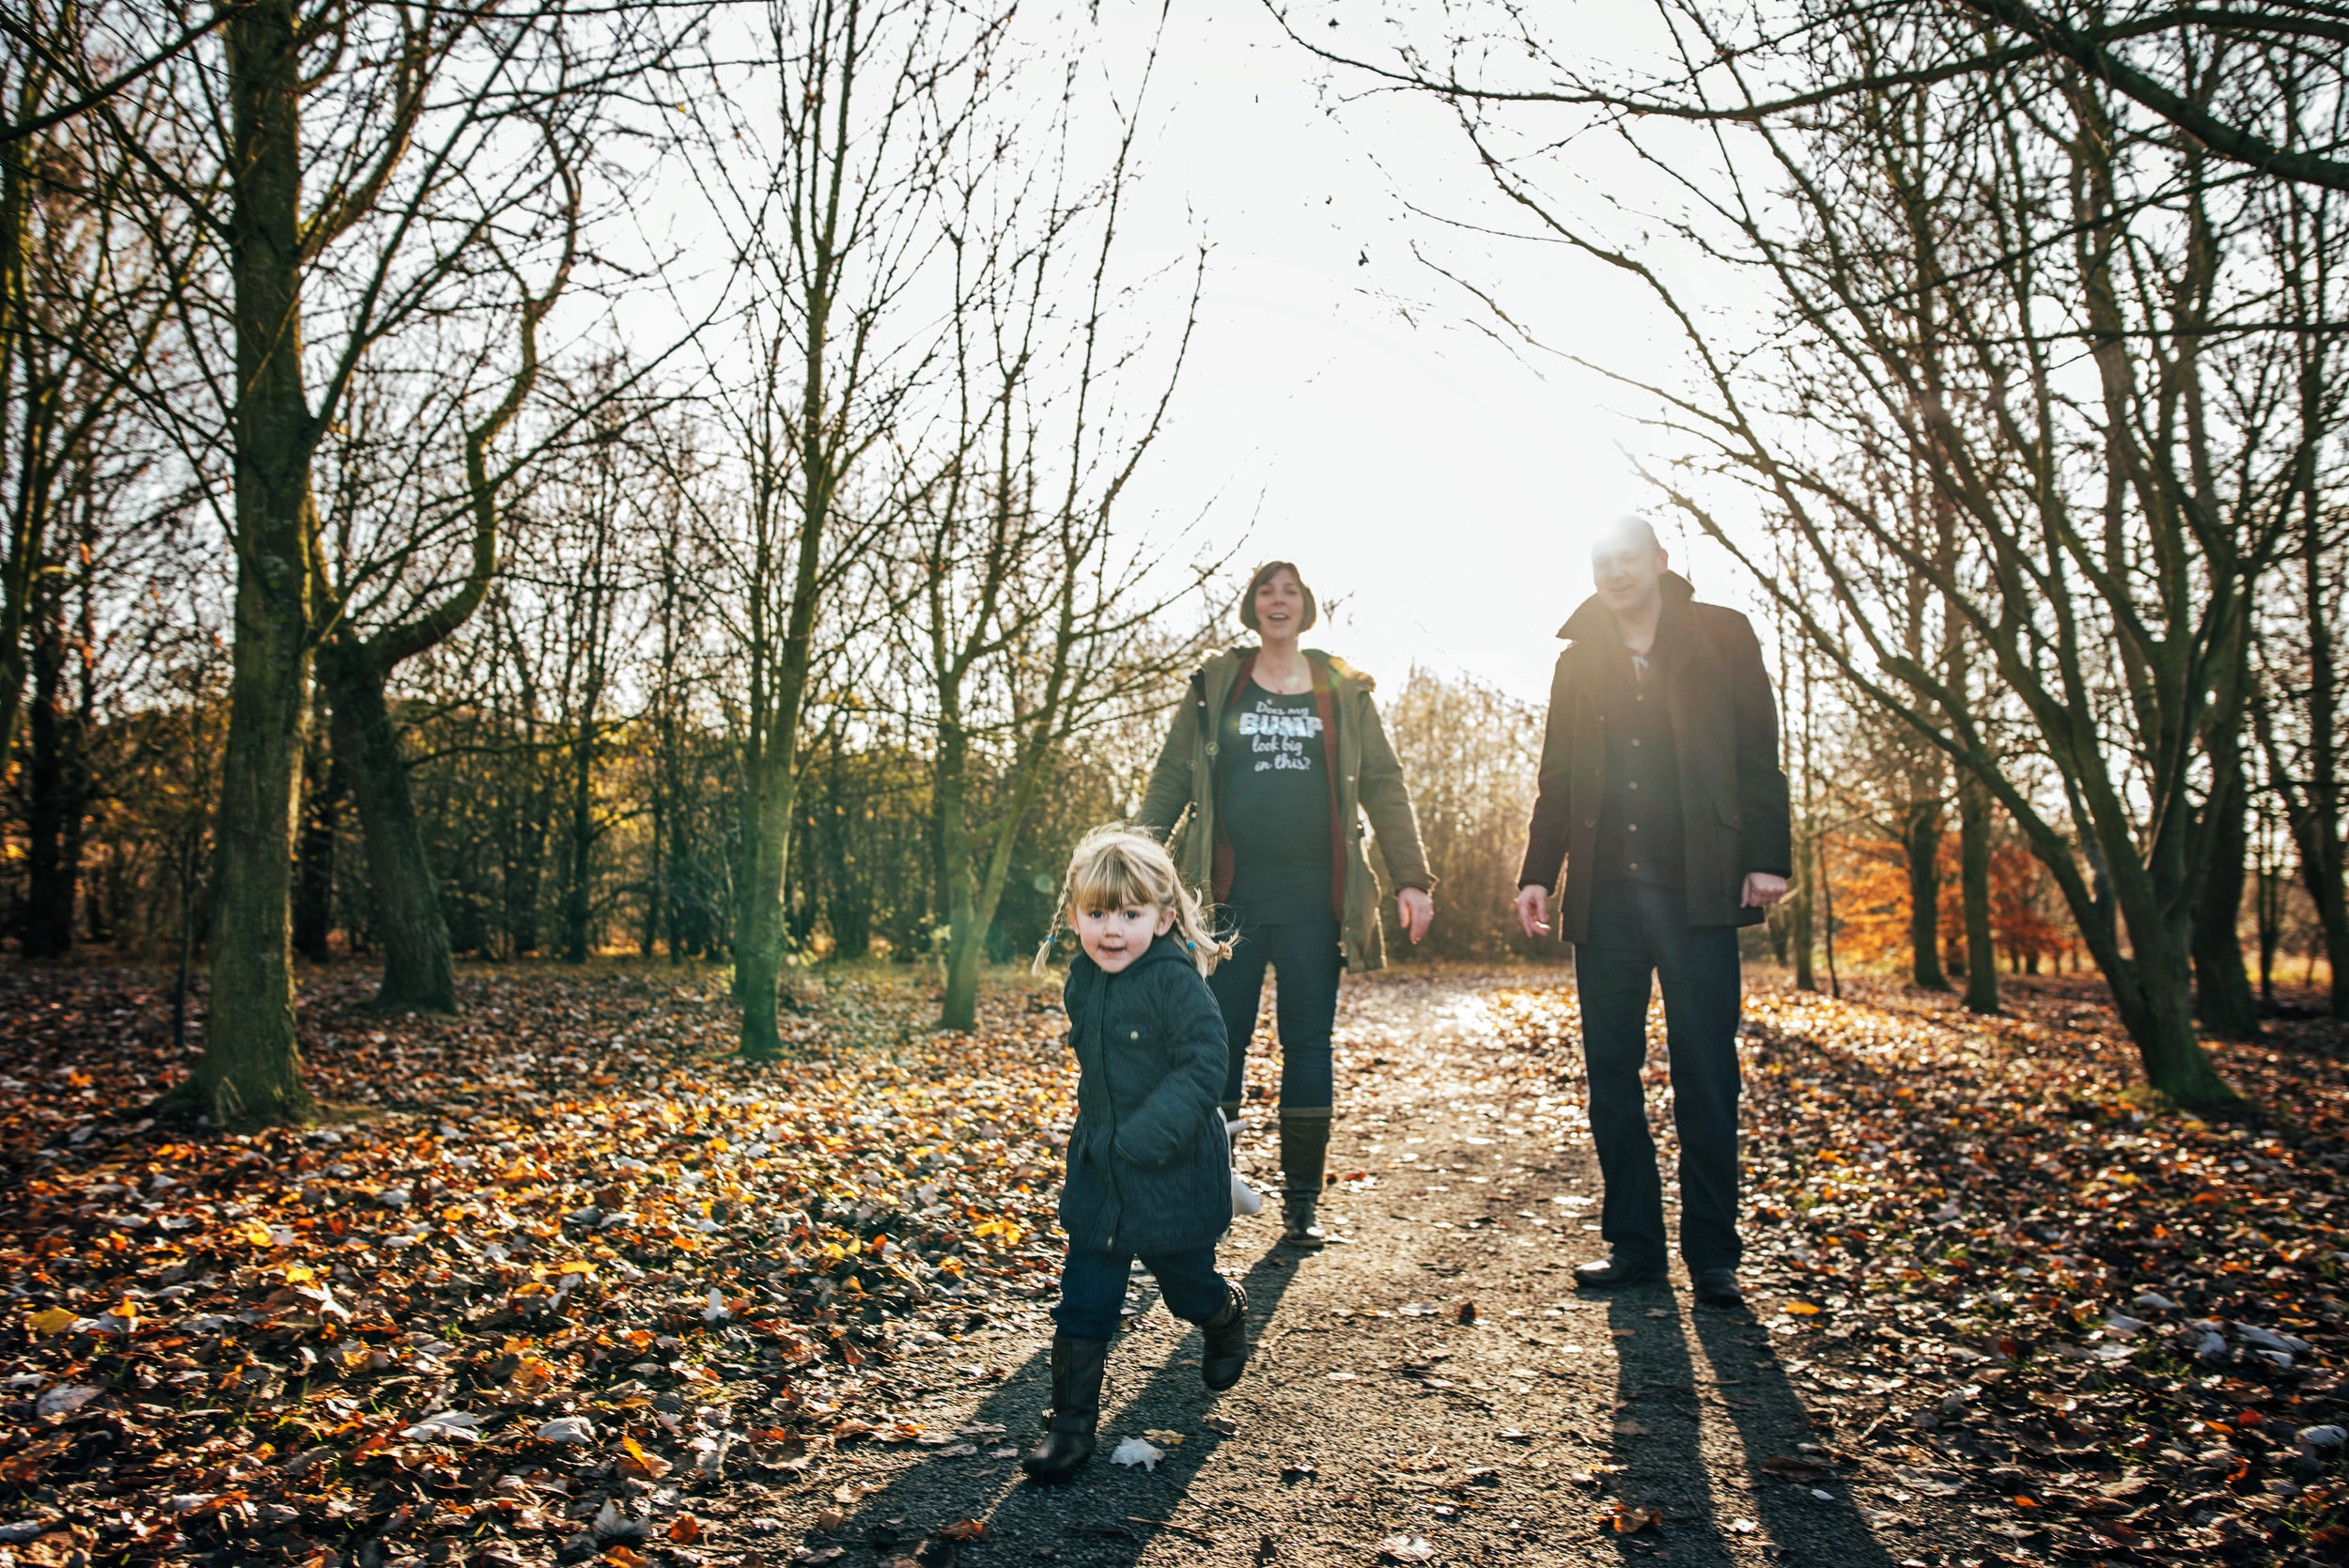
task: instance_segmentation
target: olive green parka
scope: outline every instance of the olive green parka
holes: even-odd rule
[[[1305,649],[1317,691],[1327,691],[1334,737],[1326,737],[1336,791],[1336,820],[1342,844],[1339,904],[1343,952],[1347,967],[1361,973],[1385,966],[1379,885],[1371,869],[1364,839],[1376,840],[1392,888],[1434,888],[1400,763],[1385,734],[1373,696],[1374,679],[1320,649]],[[1241,645],[1213,655],[1195,674],[1174,712],[1134,825],[1167,842],[1185,878],[1205,899],[1215,899],[1219,727],[1239,680],[1258,650]]]

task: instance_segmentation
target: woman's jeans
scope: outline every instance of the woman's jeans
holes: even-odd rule
[[[1109,1340],[1119,1327],[1134,1253],[1083,1250],[1071,1242],[1064,1265],[1060,1301],[1051,1313],[1062,1336],[1086,1340]],[[1173,1314],[1190,1323],[1203,1323],[1220,1313],[1231,1299],[1228,1285],[1215,1268],[1215,1249],[1210,1245],[1171,1253],[1143,1256],[1143,1264],[1158,1281],[1163,1301]]]
[[[1680,1146],[1681,1253],[1690,1270],[1737,1266],[1742,1251],[1737,1233],[1739,1070],[1735,1043],[1742,999],[1736,928],[1688,925],[1681,889],[1610,881],[1595,888],[1589,925],[1593,939],[1576,945],[1575,957],[1593,1135],[1604,1184],[1601,1233],[1618,1262],[1636,1267],[1663,1265],[1667,1247],[1660,1182],[1641,1083],[1652,972],[1661,983],[1673,1113]]]
[[[1277,970],[1276,1023],[1282,1053],[1281,1109],[1327,1109],[1333,1105],[1332,1037],[1342,962],[1338,923],[1333,920],[1256,925],[1238,910],[1233,955],[1217,965],[1207,981],[1223,1017],[1230,1062],[1222,1098],[1228,1103],[1243,1098],[1247,1052],[1253,1035],[1267,967]]]

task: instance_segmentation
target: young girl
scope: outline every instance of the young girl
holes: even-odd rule
[[[1233,1217],[1229,1148],[1219,1100],[1228,1062],[1223,1022],[1202,972],[1224,953],[1163,846],[1137,832],[1107,828],[1087,835],[1072,857],[1066,886],[1066,911],[1081,945],[1064,989],[1070,1045],[1080,1062],[1079,1114],[1070,1137],[1059,1218],[1069,1238],[1051,1353],[1052,1403],[1045,1439],[1022,1463],[1038,1483],[1067,1482],[1094,1452],[1109,1341],[1118,1327],[1132,1258],[1139,1256],[1157,1280],[1170,1312],[1203,1327],[1202,1377],[1211,1390],[1232,1387],[1246,1362],[1245,1295],[1215,1268],[1215,1247]]]

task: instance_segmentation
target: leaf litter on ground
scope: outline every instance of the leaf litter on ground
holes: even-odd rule
[[[1003,1376],[967,1333],[1047,1289],[1060,1260],[1049,1207],[1074,1090],[1056,1004],[1043,988],[990,994],[975,1032],[935,1032],[933,989],[886,975],[806,985],[781,1063],[740,1061],[722,972],[619,965],[469,974],[458,1018],[384,1017],[363,1006],[369,985],[356,970],[324,970],[302,988],[310,1085],[335,1110],[321,1127],[241,1134],[157,1125],[140,1109],[180,1075],[167,1044],[167,996],[136,972],[86,968],[0,970],[0,1273],[8,1286],[0,1469],[39,1552],[93,1551],[126,1564],[229,1553],[239,1563],[315,1563],[371,1538],[421,1553],[441,1538],[538,1560],[552,1547],[699,1539],[683,1491],[732,1477],[758,1491],[798,1484],[816,1457],[844,1444],[938,1441],[910,1402],[926,1358],[960,1383]]]
[[[1847,983],[1848,1001],[1777,987],[1750,991],[1744,1030],[1749,1304],[1824,1445],[1760,1467],[1797,1486],[1835,1474],[1890,1508],[1910,1496],[1959,1498],[2009,1518],[2000,1529],[2022,1548],[2089,1561],[2219,1554],[2239,1564],[2349,1554],[2349,1302],[2342,1294],[2349,1219],[2349,1032],[2313,1014],[2269,1020],[2261,1043],[2205,1042],[2253,1110],[2233,1122],[2183,1113],[2144,1094],[2136,1059],[2097,983],[2067,978],[2006,981],[2007,1014],[1978,1018],[1946,996]],[[1563,1131],[1583,1137],[1571,991],[1541,986],[1489,996],[1494,1017]],[[1650,1016],[1657,1062],[1661,1058],[1661,1007]]]

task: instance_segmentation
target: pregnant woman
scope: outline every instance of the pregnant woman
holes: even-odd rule
[[[1282,1064],[1279,1114],[1285,1241],[1303,1249],[1324,1245],[1315,1210],[1323,1186],[1334,1096],[1331,1042],[1340,970],[1372,970],[1385,963],[1377,894],[1362,838],[1365,816],[1395,885],[1400,924],[1412,942],[1421,940],[1433,916],[1432,885],[1402,770],[1378,718],[1370,677],[1299,640],[1317,620],[1316,600],[1291,562],[1273,562],[1257,568],[1240,603],[1239,619],[1261,642],[1216,654],[1194,675],[1158,758],[1137,825],[1172,844],[1185,877],[1218,906],[1217,924],[1236,945],[1208,979],[1225,1023],[1230,1056],[1222,1106],[1228,1121],[1238,1118],[1246,1061],[1268,967],[1278,971],[1276,1008]]]

